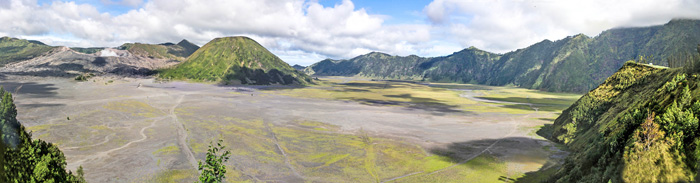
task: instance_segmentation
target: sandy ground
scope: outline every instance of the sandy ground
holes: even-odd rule
[[[203,119],[209,116],[228,116],[240,119],[259,119],[274,125],[285,125],[305,120],[322,122],[339,126],[341,133],[351,134],[363,130],[373,136],[390,138],[418,145],[427,149],[451,148],[457,146],[470,146],[472,150],[460,152],[465,162],[481,154],[486,153],[524,164],[533,163],[521,157],[540,157],[535,162],[543,164],[549,154],[543,154],[542,147],[551,145],[548,141],[533,137],[531,128],[546,123],[542,118],[552,118],[555,114],[543,112],[513,115],[463,112],[438,113],[411,108],[366,105],[354,102],[290,97],[263,93],[254,87],[236,86],[221,86],[180,82],[158,83],[151,79],[127,79],[99,78],[84,82],[57,78],[53,79],[41,78],[15,80],[11,77],[5,77],[0,84],[15,94],[20,121],[35,131],[34,137],[57,143],[65,154],[69,169],[74,170],[83,165],[89,182],[139,182],[164,170],[171,169],[187,169],[196,170],[196,161],[205,157],[200,153],[194,153],[188,142],[193,139],[210,139],[217,135],[204,133],[193,134],[175,110],[190,109]],[[155,156],[157,150],[176,145],[181,153],[165,158]],[[272,175],[277,171],[291,171],[284,168],[260,169]],[[283,178],[271,181],[295,182],[300,180]],[[296,170],[290,170],[299,178],[304,179]],[[540,166],[536,166],[526,171],[536,170]],[[284,153],[278,144],[280,153]]]

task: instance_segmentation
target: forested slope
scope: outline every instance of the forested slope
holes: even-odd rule
[[[416,56],[392,56],[381,53],[371,53],[346,60],[324,60],[311,65],[304,70],[308,74],[327,76],[359,76],[383,79],[405,79],[444,82],[473,83],[501,86],[506,85],[513,85],[525,88],[556,92],[570,92],[585,93],[596,87],[623,65],[625,61],[645,56],[652,64],[668,66],[668,58],[680,56],[692,53],[700,42],[700,20],[675,19],[663,25],[631,28],[618,28],[605,31],[595,37],[579,34],[555,41],[545,40],[525,48],[503,54],[499,54],[482,51],[472,47],[444,57],[425,58]]]
[[[567,145],[572,152],[562,167],[550,181],[563,182],[690,182],[696,180],[700,158],[700,133],[698,124],[700,115],[700,63],[700,54],[684,61],[689,64],[682,68],[661,68],[629,61],[602,84],[585,95],[559,116],[553,126],[552,139]]]
[[[17,114],[16,108],[13,102],[13,98],[11,94],[0,87],[0,140],[0,172],[0,182],[85,182],[82,168],[78,168],[76,176],[71,172],[66,170],[66,164],[64,155],[57,146],[39,139],[32,140],[31,136],[16,118]]]

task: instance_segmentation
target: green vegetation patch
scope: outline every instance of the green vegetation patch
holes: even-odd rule
[[[140,116],[150,118],[164,115],[163,111],[153,107],[143,102],[135,100],[126,100],[122,101],[111,102],[103,106],[103,108],[107,109],[127,113],[135,116]]]
[[[700,76],[695,64],[682,68],[663,69],[635,63],[630,61],[597,88],[585,95],[555,120],[552,136],[554,140],[565,144],[573,152],[567,159],[561,169],[548,181],[573,182],[690,182],[695,181],[700,159],[700,132],[698,128],[700,109],[699,91]],[[695,55],[688,63],[700,63],[700,55]]]
[[[506,163],[491,155],[486,154],[482,154],[471,160],[466,163],[452,167],[436,173],[422,173],[409,176],[393,181],[394,182],[463,182],[467,180],[470,182],[507,182],[512,181],[523,175],[515,172],[515,174],[508,172]]]
[[[342,79],[334,78],[327,79],[323,78],[317,82],[318,84],[312,87],[296,88],[281,90],[269,90],[265,92],[297,97],[345,100],[354,101],[370,105],[393,106],[406,107],[436,112],[484,112],[518,114],[527,114],[535,111],[533,107],[543,111],[559,112],[565,109],[581,95],[544,92],[533,90],[509,87],[497,87],[466,84],[431,84],[431,86],[410,82],[396,81],[359,81],[355,80],[346,82]],[[479,94],[478,98],[495,101],[493,102],[472,100],[463,96],[461,90],[469,90]],[[524,103],[522,104],[502,104],[498,101]]]
[[[153,152],[154,155],[168,155],[181,153],[180,152],[179,146],[175,145],[170,145],[161,148]]]
[[[158,173],[154,176],[150,182],[166,183],[181,182],[188,180],[196,179],[198,175],[197,171],[193,169],[176,169],[172,170],[165,170]]]
[[[217,38],[211,41],[195,52],[184,62],[172,68],[160,71],[159,78],[164,79],[189,80],[203,82],[219,82],[223,84],[254,84],[258,85],[281,84],[307,84],[312,80],[305,74],[293,68],[263,47],[253,40],[246,37],[226,37],[224,38]]]
[[[43,43],[36,41],[5,37],[1,37],[0,40],[0,67],[10,63],[26,60],[39,56],[48,52],[54,48]]]

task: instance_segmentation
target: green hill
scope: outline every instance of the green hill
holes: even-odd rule
[[[328,75],[359,76],[388,79],[406,79],[442,82],[474,83],[500,86],[513,85],[525,88],[556,92],[570,92],[585,93],[596,87],[623,65],[625,61],[643,56],[654,56],[655,60],[650,60],[656,65],[668,65],[667,58],[693,52],[700,40],[700,20],[675,19],[666,24],[657,26],[630,28],[620,28],[608,30],[593,38],[581,34],[554,41],[545,40],[525,48],[502,54],[491,53],[473,48],[469,48],[444,57],[424,58],[415,56],[401,57],[377,53],[372,53],[347,60],[323,60],[308,67],[304,70],[308,74],[330,76]],[[380,57],[375,55],[385,55]]]
[[[196,51],[199,47],[193,44],[186,40],[183,40],[177,44],[170,43],[154,44],[132,43],[127,43],[120,46],[117,48],[123,50],[127,50],[133,54],[141,56],[162,59],[170,59],[183,61],[189,56]]]
[[[700,64],[689,65],[684,68],[672,68],[656,67],[629,61],[597,88],[587,93],[559,116],[549,130],[542,130],[552,132],[552,140],[565,144],[572,152],[566,160],[561,169],[551,178],[551,182],[689,182],[696,180],[700,166],[700,132],[698,124],[700,115]],[[700,63],[700,54],[688,60],[692,63]]]
[[[197,81],[218,82],[225,84],[232,84],[236,83],[249,84],[304,84],[311,81],[309,77],[293,68],[253,40],[246,37],[226,37],[224,38],[217,38],[211,41],[196,51],[184,62],[172,68],[164,70],[160,73],[160,78],[171,79],[185,79]]]
[[[2,37],[0,40],[0,67],[10,63],[26,60],[39,56],[53,49],[54,48],[38,41],[29,40],[21,39],[6,37]]]

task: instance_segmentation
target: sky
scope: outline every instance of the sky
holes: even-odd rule
[[[429,57],[447,55],[472,46],[495,53],[504,53],[529,46],[546,39],[557,40],[581,33],[591,36],[595,36],[610,28],[661,25],[675,18],[689,18],[700,19],[700,0],[429,0],[0,0],[0,35],[41,41],[49,45],[79,47],[115,47],[128,42],[152,43],[177,42],[186,39],[200,46],[217,37],[238,36],[250,36],[289,64],[308,65],[327,58],[338,59],[347,59],[375,51],[401,56],[414,55]]]

